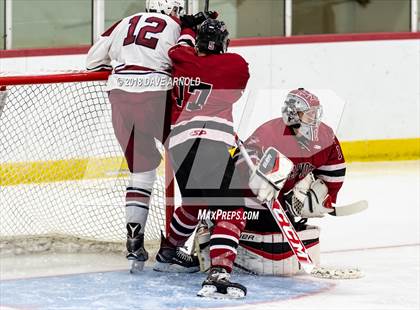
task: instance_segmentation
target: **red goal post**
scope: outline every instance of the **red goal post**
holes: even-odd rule
[[[119,245],[111,248],[120,250],[125,238],[124,196],[128,173],[123,154],[114,136],[111,120],[110,106],[104,87],[110,72],[69,71],[71,72],[43,72],[39,74],[0,74],[0,139],[2,147],[0,151],[0,216],[2,220],[0,235],[2,250],[7,249],[13,252],[12,245],[18,240],[18,247],[22,248],[35,239],[45,240],[53,235],[53,239],[89,240],[91,249],[99,244],[111,243]],[[146,229],[146,240],[159,240],[160,230],[168,231],[171,216],[173,212],[174,190],[172,179],[172,171],[167,163],[159,168],[159,176],[153,191],[152,204]],[[32,251],[38,251],[40,246],[36,246]]]
[[[77,82],[100,81],[106,81],[111,72],[107,71],[100,71],[96,72],[82,71],[67,71],[65,72],[43,72],[38,74],[26,75],[28,74],[22,75],[11,73],[2,73],[0,76],[0,87],[5,86],[21,85],[40,84],[66,83]]]

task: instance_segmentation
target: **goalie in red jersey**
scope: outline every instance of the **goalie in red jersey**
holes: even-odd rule
[[[251,173],[249,185],[251,189],[261,202],[269,201],[272,197],[277,197],[288,214],[315,264],[319,264],[319,228],[315,226],[310,226],[306,224],[308,218],[322,217],[326,214],[333,212],[332,203],[336,203],[337,195],[343,183],[346,169],[345,162],[339,142],[331,128],[321,122],[322,108],[318,97],[305,89],[301,88],[289,92],[282,109],[282,118],[277,118],[269,121],[260,126],[244,143],[250,156],[258,160],[269,147],[274,147],[293,162],[293,168],[280,191],[266,184],[255,172]],[[269,211],[262,205],[248,200],[247,207],[260,210],[260,216],[258,221],[249,221],[241,238],[238,254],[237,264],[245,269],[261,274],[290,275],[297,273],[300,269],[299,263],[291,251]],[[238,166],[244,160],[239,159]],[[300,221],[295,220],[300,217]]]
[[[279,188],[275,188],[259,175],[257,169],[250,172],[238,150],[236,154],[238,171],[241,180],[249,180],[249,184],[245,184],[252,192],[247,195],[245,211],[257,210],[259,215],[257,220],[247,220],[245,228],[241,235],[235,263],[239,268],[258,274],[277,275],[292,275],[298,273],[301,268],[298,261],[276,223],[271,213],[264,204],[277,197],[294,225],[300,238],[305,245],[314,263],[319,266],[319,227],[306,225],[307,218],[322,217],[326,214],[334,211],[332,206],[343,183],[346,169],[344,159],[338,139],[334,135],[333,130],[321,121],[322,107],[317,96],[304,89],[300,88],[292,91],[288,94],[282,110],[283,116],[269,121],[261,125],[244,143],[248,153],[253,161],[258,164],[266,151],[274,148],[288,158],[294,165],[286,180],[274,180],[271,175],[266,177],[276,184],[282,184]],[[209,265],[207,248],[202,246],[207,242],[209,235],[205,228],[198,232],[197,237],[204,263],[201,269],[206,269]]]
[[[176,209],[171,222],[168,239],[163,238],[154,269],[160,271],[192,272],[200,270],[197,257],[188,255],[180,250],[197,226],[199,212],[205,209],[215,212],[221,210],[235,214],[235,217],[216,217],[209,242],[211,263],[211,269],[198,295],[209,297],[220,295],[233,298],[246,296],[246,289],[243,285],[229,281],[236,254],[240,235],[245,225],[242,215],[244,200],[241,190],[234,190],[241,181],[233,176],[234,163],[228,150],[235,145],[232,110],[233,105],[241,97],[249,79],[248,64],[239,54],[226,53],[229,42],[227,29],[223,22],[213,19],[208,19],[199,27],[196,43],[194,30],[187,28],[183,29],[177,45],[168,52],[173,64],[173,77],[175,84],[172,94],[174,110],[172,118],[172,125],[168,148],[171,161],[182,196],[182,206]]]

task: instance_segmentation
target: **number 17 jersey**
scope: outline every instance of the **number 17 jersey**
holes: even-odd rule
[[[130,92],[138,92],[168,90],[172,88],[171,73],[172,62],[168,55],[169,49],[175,45],[180,35],[181,28],[177,18],[158,13],[139,13],[123,19],[115,24],[102,34],[98,41],[92,46],[87,55],[87,69],[91,71],[106,70],[113,70],[108,81],[107,90],[118,89]]]
[[[177,45],[168,52],[173,64],[172,74],[174,86],[172,93],[172,111],[170,148],[191,139],[199,138],[223,142],[229,145],[235,145],[232,113],[233,105],[241,97],[249,79],[248,63],[238,54],[232,53],[199,56],[193,47],[182,45]]]

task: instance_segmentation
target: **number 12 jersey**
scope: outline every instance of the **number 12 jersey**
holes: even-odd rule
[[[108,81],[107,90],[118,89],[130,92],[139,92],[168,90],[172,88],[171,73],[172,62],[168,55],[168,50],[175,45],[180,35],[181,27],[178,19],[164,14],[156,13],[139,13],[123,19],[116,23],[101,35],[100,39],[92,46],[87,56],[87,68],[92,71],[105,70],[114,70]]]

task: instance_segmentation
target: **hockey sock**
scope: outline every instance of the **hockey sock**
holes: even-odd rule
[[[211,235],[210,240],[210,249],[211,267],[216,267],[214,266],[225,268],[229,274],[232,270],[233,264],[237,254],[237,248],[239,243],[239,239],[241,232],[244,228],[246,222],[240,221],[218,221],[215,226]]]
[[[141,226],[139,233],[144,233],[146,223],[148,215],[150,205],[150,201],[153,185],[156,178],[156,170],[155,170],[145,172],[131,174],[131,178],[128,186],[126,192],[126,223],[139,223]]]
[[[183,206],[176,209],[173,215],[170,226],[170,230],[168,240],[172,245],[177,246],[183,246],[188,238],[192,235],[198,223],[197,214],[198,216],[198,208],[194,206],[189,206],[187,207]]]

